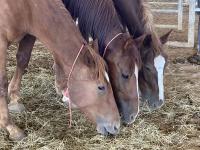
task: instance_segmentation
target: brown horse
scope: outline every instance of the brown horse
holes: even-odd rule
[[[78,24],[81,32],[84,38],[88,40],[90,35],[94,39],[99,39],[99,53],[103,56],[106,61],[108,65],[109,75],[117,104],[122,117],[123,122],[128,124],[132,123],[135,119],[139,111],[139,99],[138,86],[138,71],[141,65],[140,55],[138,49],[142,43],[145,36],[137,37],[139,38],[134,39],[127,33],[123,31],[123,26],[122,26],[116,11],[113,4],[112,0],[63,0],[66,7],[70,12],[74,19],[78,18]]]
[[[17,69],[13,79],[12,80],[9,87],[9,94],[11,97],[11,104],[17,106],[18,104],[19,91],[20,87],[20,82],[24,68],[29,60],[30,51],[26,51],[33,45],[36,37],[45,44],[52,54],[55,62],[59,69],[67,75],[72,73],[69,79],[65,79],[65,89],[68,88],[72,103],[79,107],[86,115],[90,119],[97,124],[97,129],[100,133],[105,134],[109,133],[114,134],[118,134],[120,123],[120,119],[119,115],[110,84],[106,80],[104,75],[105,71],[105,67],[101,57],[96,54],[94,50],[85,44],[85,41],[76,27],[74,22],[62,3],[62,1],[56,0],[53,1],[49,0],[18,0],[17,3],[12,0],[1,0],[0,5],[0,62],[0,127],[8,131],[11,139],[18,140],[24,136],[23,132],[10,120],[7,103],[7,92],[8,94],[6,67],[7,47],[13,41],[21,43],[17,55]]]
[[[121,21],[125,28],[127,27],[131,35],[136,38],[144,34],[148,34],[147,35],[140,50],[141,57],[142,59],[143,65],[139,73],[139,85],[141,93],[142,99],[147,102],[150,109],[153,110],[161,107],[164,103],[164,86],[163,82],[164,78],[164,71],[167,61],[167,56],[163,49],[163,46],[167,41],[171,31],[159,38],[158,37],[154,29],[152,21],[153,21],[152,15],[148,5],[142,0],[113,0],[117,11],[121,19]]]

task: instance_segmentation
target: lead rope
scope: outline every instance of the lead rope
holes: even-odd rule
[[[71,128],[72,124],[72,112],[71,101],[69,91],[69,86],[70,78],[72,74],[74,68],[77,60],[79,56],[85,45],[83,44],[80,49],[73,63],[69,74],[67,80],[67,88],[65,92],[64,91],[64,96],[69,98],[69,111],[70,117],[69,128]]]
[[[117,37],[123,34],[124,33],[118,33],[117,35],[112,38],[106,46],[104,50],[103,57],[103,59],[105,55],[108,47]]]

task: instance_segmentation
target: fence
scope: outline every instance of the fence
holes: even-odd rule
[[[195,31],[195,12],[200,12],[200,8],[197,8],[197,1],[199,0],[186,0],[188,1],[179,0],[170,2],[164,1],[154,1],[152,0],[148,2],[151,4],[157,4],[162,5],[162,9],[158,9],[152,8],[152,10],[153,12],[171,14],[178,14],[177,20],[177,24],[176,25],[172,24],[165,25],[161,24],[157,24],[156,27],[163,28],[172,28],[177,29],[181,31],[183,28],[183,12],[184,6],[190,5],[189,6],[189,10],[188,27],[188,37],[187,42],[171,41],[168,42],[169,45],[177,47],[194,47]],[[170,5],[177,6],[176,9],[167,9],[163,7],[167,5]]]
[[[197,48],[198,52],[197,53],[200,57],[200,0],[198,0],[197,7],[195,11],[198,12],[199,17],[198,30],[198,44]]]
[[[183,0],[178,0],[178,2],[169,2],[163,1],[165,2],[155,1],[150,1],[149,3],[153,5],[156,4],[158,4],[164,7],[166,5],[170,5],[174,6],[177,5],[177,9],[157,9],[153,8],[152,10],[153,12],[162,13],[174,14],[178,14],[178,19],[177,17],[178,23],[177,25],[167,24],[169,25],[164,25],[160,24],[156,25],[156,27],[163,28],[174,28],[180,30],[182,30],[183,26],[182,27],[183,21]]]

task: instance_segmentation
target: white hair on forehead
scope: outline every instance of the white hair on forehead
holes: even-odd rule
[[[108,82],[110,83],[110,80],[107,72],[105,70],[104,75],[105,77]]]
[[[138,81],[138,77],[139,69],[137,65],[135,63],[135,69],[134,73],[136,80],[136,86],[138,99],[138,110],[137,115],[139,112],[139,99],[140,93]]]
[[[93,39],[90,35],[89,40],[90,43],[91,41],[92,43]]]
[[[139,70],[137,65],[135,63],[135,72],[134,73],[137,81],[136,82],[137,90],[138,96],[139,98],[139,91],[138,78],[138,74]]]
[[[78,25],[78,17],[75,22],[76,24],[77,27]]]
[[[164,80],[163,82],[164,78],[164,72],[165,62],[166,64],[165,58],[161,55],[157,56],[154,60],[154,65],[157,71],[158,75],[158,79],[159,95],[159,100],[160,100],[164,101]]]

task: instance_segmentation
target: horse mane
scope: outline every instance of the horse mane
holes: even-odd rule
[[[137,0],[138,5],[139,7],[138,6],[139,11],[136,11],[139,13],[137,14],[138,16],[139,19],[140,17],[142,25],[145,30],[145,32],[152,32],[154,30],[153,19],[153,15],[149,4],[143,0]]]
[[[95,50],[88,45],[87,46],[86,45],[87,49],[91,55],[94,61],[95,65],[95,78],[97,78],[100,82],[105,81],[105,75],[104,77],[106,70],[106,64],[104,60],[101,56],[97,54]]]
[[[108,33],[109,33],[114,30],[118,32],[122,32],[123,29],[117,13],[116,11],[112,0],[63,0],[64,3],[66,7],[70,12],[73,18],[78,18],[79,26],[79,28],[84,38],[88,39],[90,35],[94,39],[98,39],[99,43],[99,48],[101,56],[105,47],[105,41]]]
[[[141,0],[137,0],[137,1],[139,5],[138,18],[142,18],[141,21],[142,24],[146,34],[151,34],[152,42],[152,46],[154,50],[155,53],[160,53],[161,49],[161,43],[159,38],[155,30],[153,19],[153,15],[151,10],[150,7],[150,6],[147,1]]]
[[[139,68],[139,70],[142,66],[142,62],[141,57],[137,57],[140,56],[140,52],[138,50],[136,51],[131,50],[133,49],[130,50],[131,47],[132,49],[132,47],[135,43],[134,39],[131,37],[126,41],[126,43],[123,48],[125,50],[129,52],[127,53],[129,56],[133,56],[131,57],[133,58],[128,60],[131,61],[129,64],[133,65],[129,67],[133,68],[136,66],[133,64],[137,63]]]

